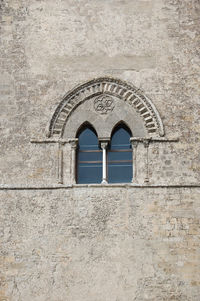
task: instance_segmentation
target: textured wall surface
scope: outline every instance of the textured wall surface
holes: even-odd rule
[[[199,224],[200,207],[199,200],[200,189],[178,189],[164,188],[160,190],[153,188],[89,188],[43,191],[9,191],[1,192],[2,203],[1,218],[3,224],[2,235],[2,257],[1,272],[2,288],[0,300],[17,300],[86,301],[90,300],[103,301],[125,301],[129,300],[140,301],[150,300],[189,301],[198,301],[200,292],[200,257]]]
[[[160,113],[167,137],[174,135],[180,137],[180,143],[167,146],[166,156],[161,149],[153,148],[150,157],[153,176],[151,181],[164,181],[180,183],[198,183],[200,172],[199,147],[199,55],[199,1],[192,0],[178,1],[151,0],[101,1],[97,0],[89,1],[59,1],[49,0],[33,1],[3,0],[1,4],[1,72],[0,76],[1,118],[1,183],[6,184],[20,185],[25,182],[49,183],[54,181],[55,159],[56,148],[51,146],[47,149],[45,145],[31,145],[29,139],[43,137],[45,130],[56,107],[68,91],[78,84],[99,76],[111,76],[127,81],[144,90],[145,94],[150,97]]]
[[[0,103],[1,107],[0,118],[0,196],[1,282],[0,301],[146,301],[199,301],[200,297],[200,190],[200,155],[199,88],[200,84],[199,69],[199,26],[200,4],[197,0],[0,0]],[[69,188],[51,189],[57,185],[58,149],[57,144],[30,144],[31,139],[43,139],[53,113],[68,91],[81,83],[103,76],[108,76],[128,82],[142,90],[153,102],[161,116],[167,137],[179,137],[179,142],[154,143],[149,146],[149,185],[159,185],[155,187],[145,187],[144,180],[144,150],[142,145],[138,145],[138,180],[144,187],[87,187],[74,186]],[[64,185],[71,184],[69,145],[64,145]]]

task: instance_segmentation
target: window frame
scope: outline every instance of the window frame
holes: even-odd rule
[[[93,161],[91,160],[85,161],[87,160],[80,160],[79,158],[81,154],[86,154],[91,153],[95,154],[98,153],[102,153],[102,151],[99,146],[99,143],[97,133],[95,129],[92,125],[88,123],[84,123],[79,129],[76,136],[78,139],[78,141],[76,151],[76,164],[75,175],[76,183],[79,184],[99,184],[102,182],[94,181],[96,182],[88,181],[90,182],[80,183],[82,182],[81,177],[81,168],[85,168],[86,171],[88,169],[86,168],[99,167],[101,170],[101,174],[102,172],[102,166],[103,164],[102,159]],[[88,149],[81,149],[79,138],[81,134],[85,132],[87,129],[91,131],[96,137],[97,144],[96,145],[94,144],[95,147],[93,148],[97,147],[99,149],[90,149],[90,146],[93,144],[85,144],[85,147]],[[88,164],[88,166],[81,166],[81,164]],[[95,166],[92,164],[96,164],[96,165],[100,164],[99,166]]]
[[[98,135],[94,127],[89,123],[86,122],[80,126],[77,132],[76,137],[78,141],[76,149],[75,176],[75,183],[78,184],[97,184],[95,185],[104,184],[128,184],[132,183],[133,177],[133,153],[131,140],[132,134],[130,129],[124,122],[120,122],[116,125],[114,127],[111,134],[111,138],[100,138],[98,139]],[[91,152],[93,151],[87,150],[80,150],[79,145],[79,137],[83,131],[87,129],[87,128],[93,131],[97,138],[99,142],[99,145],[102,150],[95,150],[92,152],[100,152],[102,153],[102,160],[97,162],[102,162],[101,170],[102,168],[102,180],[99,184],[99,182],[91,182],[80,183],[79,180],[79,173],[80,163],[88,163],[88,164],[93,161],[87,161],[89,162],[83,161],[84,162],[79,161],[79,156],[81,152],[84,153]],[[111,154],[112,150],[109,150],[111,146],[113,135],[121,128],[125,130],[129,135],[130,136],[128,145],[130,146],[130,149],[123,149],[119,152],[127,152],[131,153],[131,160],[120,160],[121,163],[126,162],[131,163],[130,168],[131,166],[131,176],[130,181],[120,181],[118,182],[108,181],[109,167],[109,151]],[[113,152],[115,151],[114,149]],[[97,161],[93,162],[94,163]]]
[[[132,135],[132,133],[130,129],[124,122],[120,122],[113,128],[110,141],[110,144],[107,150],[107,180],[109,184],[118,183],[118,184],[123,183],[131,183],[133,178],[133,152],[130,139],[131,139]],[[120,163],[132,163],[127,165],[130,165],[125,167],[130,167],[131,175],[128,181],[122,179],[121,181],[115,181],[112,177],[112,181],[110,178],[109,172],[109,168],[111,172],[111,167],[115,167],[115,163],[117,164],[118,162],[119,166],[117,166],[122,168],[124,166]],[[120,135],[120,132],[121,128],[124,132],[124,135],[128,135],[129,137],[127,142],[129,142],[127,144],[123,144],[119,143],[112,145],[112,139],[116,139],[115,134]],[[109,160],[109,153],[111,157],[111,154],[116,152],[116,156],[118,153],[130,153],[130,155],[131,159],[128,160],[124,158],[120,160],[112,160],[114,159]]]

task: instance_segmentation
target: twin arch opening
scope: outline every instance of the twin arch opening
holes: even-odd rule
[[[51,119],[47,136],[52,139],[39,140],[32,139],[31,143],[54,143],[58,145],[57,178],[59,184],[69,183],[73,185],[82,181],[76,171],[80,164],[84,163],[93,164],[91,158],[87,161],[87,156],[82,160],[80,156],[83,146],[92,153],[95,151],[100,153],[100,160],[93,159],[102,165],[102,183],[106,182],[106,171],[109,169],[108,181],[115,183],[126,183],[131,182],[134,184],[149,183],[149,162],[150,150],[149,146],[153,143],[179,142],[179,138],[170,138],[164,137],[164,128],[159,114],[152,102],[139,90],[133,86],[120,80],[105,77],[92,80],[70,91],[58,105]],[[112,95],[114,102],[114,108],[112,102],[109,101],[109,113],[106,117],[93,106],[106,97]],[[92,133],[96,141],[94,144],[97,149],[91,149],[89,143],[81,143],[81,136],[84,132],[86,128]],[[112,168],[120,171],[124,168],[129,168],[130,172],[128,171],[118,173],[129,177],[118,180],[119,178],[112,179]],[[125,131],[124,137],[128,137],[124,144],[120,137],[120,131]],[[124,109],[124,114],[129,114],[130,118],[126,119],[121,113]],[[114,144],[115,136],[118,136],[119,142]],[[101,126],[106,134],[102,136]],[[129,122],[133,116],[134,118],[133,122]],[[92,117],[96,123],[91,122]],[[76,118],[78,113],[81,118]],[[107,109],[102,112],[107,113]],[[119,166],[114,166],[115,162]],[[90,122],[89,126],[86,120]],[[139,132],[140,127],[143,130]]]
[[[111,138],[109,143],[104,141],[103,145],[98,141],[98,137],[97,133],[91,124],[87,123],[83,124],[81,128],[77,132],[78,143],[76,165],[76,181],[78,184],[103,183],[128,183],[132,181],[132,171],[133,167],[132,156],[132,150],[130,140],[132,134],[129,128],[125,124],[121,122],[116,125],[112,131]]]
[[[51,119],[47,135],[48,138],[53,138],[53,141],[68,142],[72,144],[72,173],[73,183],[129,183],[136,179],[136,146],[133,154],[132,147],[135,141],[144,141],[144,145],[147,150],[146,155],[148,159],[148,152],[147,141],[154,139],[159,141],[160,137],[164,136],[164,129],[162,121],[156,108],[152,102],[143,92],[132,85],[118,79],[114,79],[109,77],[102,77],[87,82],[75,88],[65,95],[64,99],[58,105]],[[59,183],[63,183],[62,169],[60,166]],[[107,107],[100,107],[106,101]],[[59,155],[60,161],[62,163],[62,155]],[[62,149],[60,146],[60,153],[62,154]],[[148,168],[147,175],[145,179],[148,179]]]

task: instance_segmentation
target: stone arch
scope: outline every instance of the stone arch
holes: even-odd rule
[[[117,122],[113,127],[111,131],[111,135],[110,135],[111,137],[113,133],[117,127],[121,125],[128,129],[128,130],[131,134],[132,137],[132,132],[129,125],[127,124],[128,123],[123,120],[121,120]]]
[[[75,138],[76,136],[77,138],[80,132],[81,132],[84,127],[87,127],[92,128],[95,133],[98,139],[98,134],[95,128],[91,122],[87,121],[86,121],[82,123],[78,128],[76,132]]]
[[[143,120],[145,126],[149,135],[156,134],[160,136],[164,136],[164,130],[163,126],[162,121],[158,112],[151,100],[142,93],[143,92],[132,85],[120,80],[107,77],[102,77],[87,82],[75,88],[67,94],[57,107],[51,119],[48,133],[48,137],[55,137],[62,138],[66,122],[75,109],[85,101],[96,95],[109,94],[117,97],[123,100],[131,106]]]

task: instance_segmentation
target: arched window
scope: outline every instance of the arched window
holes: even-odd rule
[[[108,151],[108,183],[127,183],[132,181],[133,170],[132,161],[132,150],[130,142],[130,139],[132,135],[131,132],[127,126],[122,123],[115,127],[112,134],[111,139],[110,147]]]
[[[77,136],[78,140],[77,159],[77,173],[76,177],[77,179],[77,183],[81,184],[92,183],[101,183],[102,179],[102,151],[99,146],[98,140],[96,132],[91,125],[87,124],[86,123],[79,131]]]

